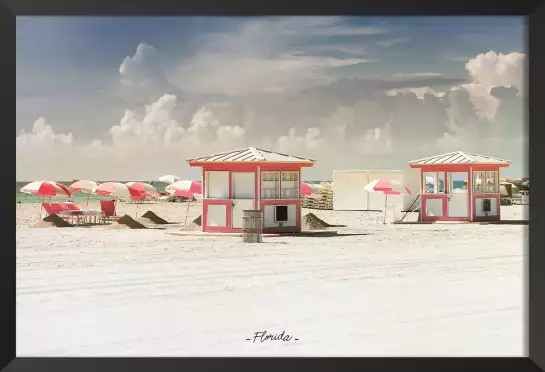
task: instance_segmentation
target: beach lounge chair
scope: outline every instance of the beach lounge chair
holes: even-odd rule
[[[60,217],[66,220],[70,218],[71,218],[71,216],[61,215],[58,213],[63,210],[59,203],[48,203],[42,202],[42,206],[48,215],[55,214],[59,215],[59,217]]]
[[[55,213],[52,208],[50,203],[42,202],[42,206],[44,210],[45,210],[48,215]]]
[[[120,218],[120,216],[115,215],[115,201],[113,200],[101,200],[100,202],[102,214],[103,221],[110,220],[112,220]]]

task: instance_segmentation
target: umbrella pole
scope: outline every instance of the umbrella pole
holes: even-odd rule
[[[187,222],[188,212],[191,201],[191,199],[190,201],[188,197],[188,204],[187,206],[185,219],[184,224],[184,229],[186,226]]]
[[[385,194],[385,206],[384,211],[383,224],[386,224],[385,220],[386,218],[387,201],[387,195],[389,194]]]
[[[89,191],[88,196],[87,202],[86,205],[86,209],[85,207],[86,211],[88,209],[88,205],[91,191],[90,193]]]
[[[39,221],[41,218],[41,214],[43,206],[44,198],[44,196],[42,196],[42,201],[40,210],[39,215]]]

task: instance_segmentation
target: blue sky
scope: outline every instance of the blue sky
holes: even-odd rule
[[[17,69],[22,73],[29,74],[47,84],[62,75],[60,79],[75,77],[80,81],[82,69],[93,72],[93,82],[97,83],[117,76],[117,67],[122,59],[134,53],[135,46],[142,42],[152,45],[172,60],[182,61],[198,51],[198,39],[203,35],[215,32],[232,32],[240,23],[262,19],[260,17],[37,17],[17,17]],[[365,55],[372,59],[378,59],[382,62],[358,71],[363,76],[370,74],[389,74],[398,69],[401,63],[408,72],[435,72],[464,77],[466,71],[460,61],[483,52],[483,48],[500,52],[523,52],[524,25],[521,17],[379,17],[365,18],[354,17],[345,19],[347,25],[383,28],[385,33],[359,36],[301,36],[300,45],[319,45],[323,46],[339,44],[367,48]],[[410,39],[385,48],[374,43],[394,40]],[[338,52],[324,50],[321,54],[336,56],[343,56]]]
[[[260,126],[270,146],[277,148],[292,126],[300,134],[318,127],[321,135],[328,131],[326,122],[353,120],[349,125],[387,135],[388,118],[394,117],[415,127],[415,133],[419,132],[416,114],[405,112],[421,110],[419,104],[435,105],[426,109],[441,116],[428,119],[430,123],[438,123],[436,140],[445,142],[469,133],[464,129],[443,128],[443,121],[453,121],[451,113],[457,93],[448,93],[462,86],[469,96],[464,98],[470,102],[459,107],[474,106],[462,119],[480,130],[503,119],[494,116],[500,102],[489,93],[491,87],[517,86],[525,50],[525,26],[523,17],[398,17],[18,17],[16,22],[17,52],[17,129],[29,134],[38,118],[43,118],[54,135],[72,133],[75,144],[83,146],[93,142],[113,146],[114,140],[109,130],[119,124],[127,110],[139,115],[165,94],[175,95],[176,103],[168,114],[184,130],[191,130],[200,106],[210,111],[220,126],[232,128],[241,125],[247,142],[254,129],[249,128],[251,119]],[[437,102],[399,94],[409,92],[416,94],[430,93]],[[345,114],[347,110],[366,112],[366,118]],[[380,103],[365,103],[365,99],[381,99]],[[374,114],[370,114],[374,107],[387,107]],[[368,110],[355,109],[366,104],[373,108]],[[307,103],[291,108],[297,101]],[[376,128],[363,128],[371,122]],[[470,61],[474,61],[470,69],[465,66]],[[516,138],[524,136],[521,128]],[[345,78],[357,80],[348,84]]]

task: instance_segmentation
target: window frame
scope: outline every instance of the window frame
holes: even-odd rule
[[[276,200],[281,199],[281,172],[279,171],[261,171],[260,179],[261,181],[261,191],[260,195],[262,200]],[[274,174],[278,176],[278,178],[275,177],[275,179],[271,181],[269,180],[264,181],[264,175],[266,174]],[[275,190],[274,197],[265,197],[265,193],[264,190]],[[268,187],[264,187],[265,183],[266,182],[274,182],[275,184],[274,188]]]
[[[424,190],[423,194],[428,195],[446,195],[446,175],[445,171],[423,171]],[[427,177],[430,177],[431,174],[433,177],[433,192],[427,192]],[[439,180],[443,180],[443,190],[439,192],[440,184]],[[440,174],[442,174],[442,179],[440,178]]]
[[[296,200],[300,198],[300,188],[299,171],[281,171],[280,180],[280,199],[285,200]],[[296,195],[292,197],[285,197],[284,192],[284,190],[294,190],[296,191]],[[284,188],[284,182],[295,182],[296,186],[297,187]],[[286,174],[295,175],[295,179],[289,180],[284,180],[284,175],[288,175]]]
[[[482,170],[474,170],[472,179],[473,185],[472,193],[476,195],[480,195],[499,194],[500,192],[499,174],[499,170],[493,170],[486,169]],[[491,192],[488,185],[489,173],[493,173],[494,175],[493,180],[494,178],[494,188]],[[478,175],[481,180],[481,186],[482,190],[478,191],[476,183],[477,177]]]

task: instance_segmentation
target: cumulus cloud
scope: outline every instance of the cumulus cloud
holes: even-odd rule
[[[526,61],[526,54],[516,52],[507,54],[497,53],[493,51],[489,51],[488,53],[480,54],[474,58],[470,59],[466,64],[466,68],[475,83],[488,87],[503,86],[514,86],[520,92],[524,90],[524,73]]]
[[[182,90],[170,82],[166,70],[164,57],[154,46],[144,43],[138,44],[134,55],[126,57],[120,65],[119,70],[121,84],[120,87],[120,95],[127,104],[132,105],[141,105],[157,99],[167,93],[174,94],[179,97],[182,95]]]
[[[480,54],[467,62],[465,67],[473,81],[471,83],[462,85],[463,88],[469,92],[471,100],[477,111],[480,116],[489,120],[493,120],[499,107],[500,103],[499,99],[490,93],[492,88],[499,87],[515,87],[522,96],[525,93],[526,87],[524,76],[527,60],[526,54],[515,52],[507,54],[497,53],[493,51]]]
[[[50,148],[58,146],[71,146],[75,139],[71,133],[66,134],[64,133],[56,133],[53,129],[51,125],[47,124],[44,118],[40,117],[33,124],[31,132],[27,133],[24,129],[22,129],[16,139],[16,143],[17,149],[21,151],[36,150],[41,150],[45,148]]]
[[[123,83],[132,86],[143,88],[155,85],[167,84],[166,74],[161,66],[162,58],[160,54],[156,48],[146,43],[140,43],[137,47],[135,53],[132,57],[128,56],[124,59],[119,68],[119,72]]]
[[[263,60],[265,78],[259,76],[250,62],[244,66],[252,78],[241,82],[233,90],[239,94],[260,91],[267,87],[269,91],[241,97],[236,95],[212,96],[203,95],[191,102],[181,100],[177,94],[163,94],[147,101],[145,106],[125,109],[101,136],[78,141],[69,133],[58,133],[40,118],[29,133],[23,131],[18,137],[18,179],[26,179],[24,175],[39,172],[28,153],[42,143],[42,152],[51,164],[59,164],[58,172],[72,178],[146,179],[165,173],[181,174],[185,178],[198,178],[199,170],[189,170],[184,159],[247,146],[258,147],[318,159],[318,166],[312,170],[305,170],[306,179],[329,179],[333,169],[404,168],[409,160],[460,149],[510,159],[516,163],[524,162],[524,153],[520,149],[526,142],[524,131],[523,101],[519,91],[524,85],[516,80],[516,66],[522,67],[524,58],[498,54],[479,55],[467,63],[468,77],[473,81],[464,85],[462,80],[435,76],[392,81],[356,79],[341,79],[305,87],[305,79],[313,78],[304,69],[309,65],[315,66],[315,71],[353,61],[322,57],[278,54],[268,59],[265,54],[251,57],[242,54],[224,62]],[[296,71],[306,78],[293,82],[288,79]],[[482,69],[487,63],[496,70],[493,74]],[[223,64],[210,62],[210,68]],[[62,146],[66,150],[54,152]],[[230,84],[228,78],[221,83]],[[293,88],[286,91],[292,82]],[[46,177],[57,177],[52,173]]]

